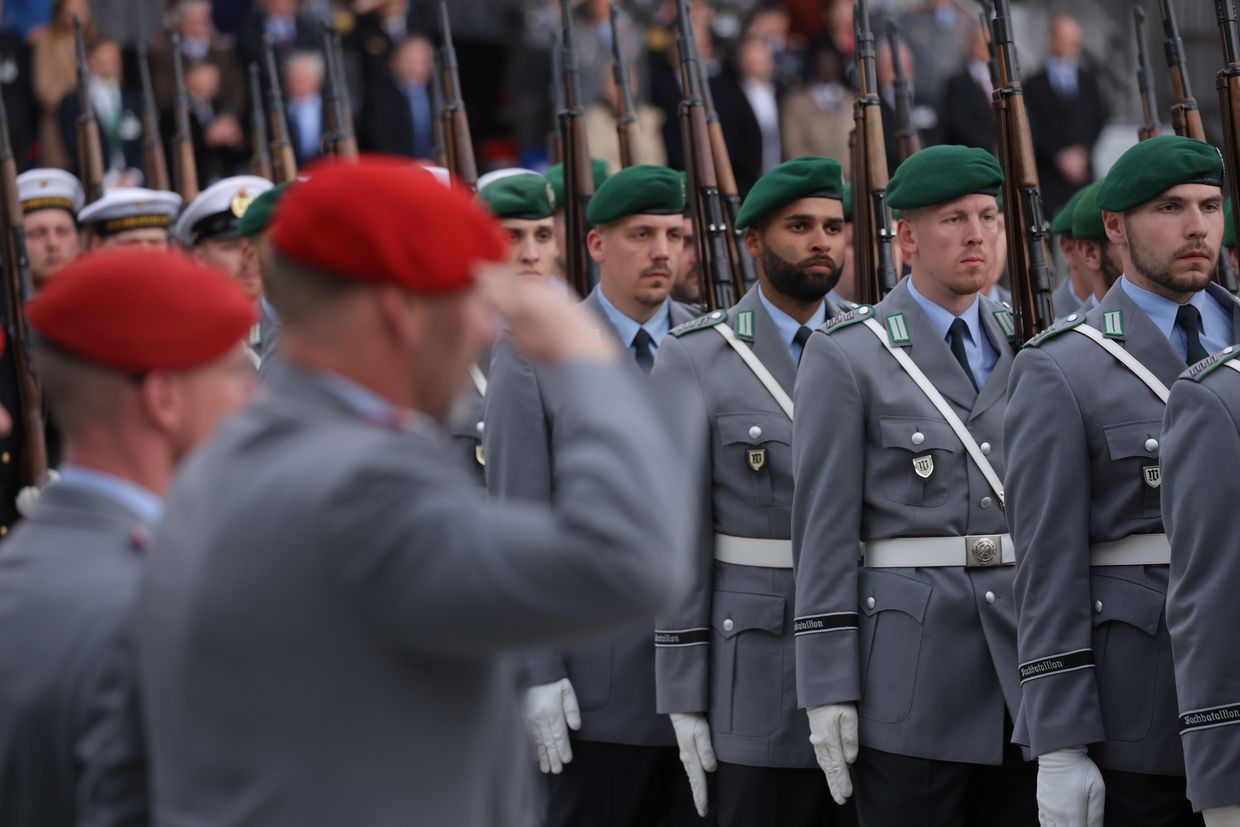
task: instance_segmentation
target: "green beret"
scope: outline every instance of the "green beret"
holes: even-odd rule
[[[890,178],[887,189],[887,203],[891,207],[902,211],[946,203],[967,195],[978,193],[997,195],[1004,180],[1003,173],[995,157],[983,149],[952,145],[938,145],[921,150],[908,158]]]
[[[1073,210],[1080,201],[1085,191],[1091,184],[1076,191],[1068,201],[1055,215],[1050,225],[1052,235],[1072,234]]]
[[[845,184],[841,198],[843,205],[844,220],[847,222],[852,222],[853,200],[853,187],[851,181]]]
[[[265,191],[251,201],[239,220],[237,230],[238,236],[247,238],[255,236],[265,231],[269,224],[278,202],[292,183],[292,181],[286,181]]]
[[[1070,231],[1074,239],[1103,241],[1107,238],[1101,211],[1097,204],[1097,195],[1104,181],[1097,181],[1081,190],[1074,198],[1076,203],[1073,209],[1070,227]]]
[[[799,199],[807,197],[819,197],[840,200],[844,191],[840,163],[829,158],[814,156],[803,156],[781,163],[760,177],[751,188],[744,201],[737,217],[738,230],[746,230],[763,217]]]
[[[545,176],[552,186],[556,205],[561,205],[565,203],[565,193],[564,170],[562,162],[552,166],[546,171]],[[607,164],[603,159],[591,158],[591,165],[594,187],[596,193],[608,177]]]
[[[479,192],[479,198],[497,218],[542,219],[553,215],[557,203],[551,183],[544,176],[535,174],[520,174],[506,177],[490,183]]]
[[[1229,198],[1224,201],[1224,220],[1225,224],[1222,245],[1228,248],[1232,248],[1236,246],[1236,237],[1233,219],[1233,211],[1231,199]]]
[[[682,215],[684,210],[686,190],[685,179],[677,172],[666,167],[651,165],[635,165],[622,170],[606,179],[592,198],[587,211],[587,220],[598,227],[635,214]]]
[[[1108,212],[1125,212],[1150,201],[1175,186],[1188,183],[1199,183],[1222,187],[1223,165],[1221,156],[1215,147],[1207,143],[1175,135],[1161,135],[1141,142],[1128,149],[1113,165],[1097,195],[1098,208]]]

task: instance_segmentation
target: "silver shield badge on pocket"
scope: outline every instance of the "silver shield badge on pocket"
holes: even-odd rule
[[[934,468],[934,461],[933,456],[928,454],[917,456],[912,459],[913,468],[916,474],[923,479],[927,479],[933,474]]]

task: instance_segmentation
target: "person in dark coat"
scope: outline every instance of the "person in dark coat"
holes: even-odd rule
[[[362,143],[368,150],[422,159],[430,159],[434,140],[434,114],[430,84],[435,83],[431,42],[424,37],[414,37],[403,42],[392,53],[388,72],[376,78],[366,91],[367,96],[362,118]]]
[[[782,142],[779,123],[779,104],[783,91],[774,80],[775,66],[769,44],[757,38],[748,38],[740,44],[735,60],[725,64],[719,76],[710,81],[720,123],[728,148],[739,193],[743,197],[762,174],[778,165],[782,159]]]
[[[943,143],[979,147],[994,153],[996,149],[996,134],[992,102],[993,86],[988,63],[989,55],[985,32],[979,27],[975,32],[970,47],[959,70],[948,79],[940,107],[940,137]]]

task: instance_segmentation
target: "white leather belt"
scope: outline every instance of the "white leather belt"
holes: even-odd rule
[[[1169,565],[1171,551],[1166,533],[1131,535],[1121,540],[1093,545],[1090,549],[1090,566],[1150,565]]]
[[[1015,561],[1013,544],[1008,534],[972,535],[964,537],[941,537],[895,538],[862,544],[862,565],[867,568],[956,567],[979,568],[1012,565]]]
[[[714,535],[715,545],[714,557],[717,561],[730,564],[756,567],[790,569],[794,567],[791,540],[769,539],[733,536],[718,533]]]

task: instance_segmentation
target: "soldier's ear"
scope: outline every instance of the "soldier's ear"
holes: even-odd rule
[[[761,248],[761,238],[757,229],[751,226],[746,232],[743,239],[745,249],[749,256],[756,261],[760,258]]]
[[[587,247],[592,259],[596,262],[601,264],[605,260],[603,239],[603,232],[600,228],[596,227],[590,230],[587,236]]]
[[[1127,244],[1127,225],[1123,218],[1123,214],[1104,211],[1102,213],[1104,227],[1108,239],[1114,244]]]

